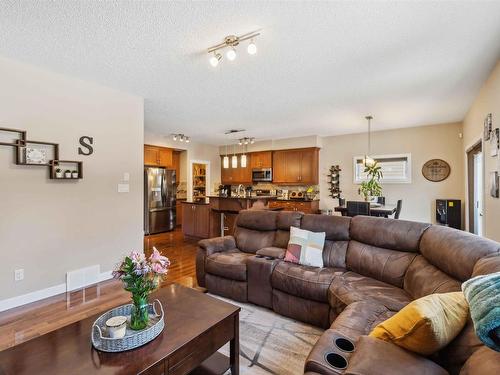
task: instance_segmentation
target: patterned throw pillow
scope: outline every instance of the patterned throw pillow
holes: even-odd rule
[[[284,260],[289,262],[316,267],[324,267],[322,254],[325,240],[326,232],[313,232],[291,226],[290,229],[290,238]]]

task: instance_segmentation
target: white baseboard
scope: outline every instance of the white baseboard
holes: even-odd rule
[[[2,300],[0,300],[0,312],[8,310],[17,307],[30,303],[54,296],[59,294],[66,293],[67,283],[63,283],[58,285],[57,285],[25,294],[18,296]],[[101,282],[112,278],[112,271],[107,271],[99,274],[99,282]]]

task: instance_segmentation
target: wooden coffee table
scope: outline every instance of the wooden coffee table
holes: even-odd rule
[[[162,302],[165,312],[165,329],[155,340],[139,348],[121,353],[106,353],[95,350],[92,346],[90,336],[92,324],[100,314],[69,325],[19,345],[0,352],[0,375],[45,374],[62,374],[66,375],[89,374],[145,374],[149,375],[220,374],[230,369],[233,375],[239,374],[239,307],[216,299],[192,289],[176,284],[172,284],[157,291],[151,295],[151,300],[157,298]],[[220,354],[217,350],[230,341],[230,357]]]

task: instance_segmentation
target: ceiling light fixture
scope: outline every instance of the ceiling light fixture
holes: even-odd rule
[[[260,35],[260,31],[254,31],[240,36],[232,35],[226,36],[223,42],[208,48],[207,52],[214,55],[209,59],[211,65],[214,67],[218,66],[219,63],[223,56],[217,51],[227,48],[226,56],[228,60],[233,61],[236,59],[237,55],[235,47],[239,45],[242,41],[251,40],[247,48],[247,52],[252,55],[257,54],[257,47],[254,41],[255,38]]]
[[[173,141],[177,141],[189,143],[190,142],[190,138],[189,137],[184,135],[184,134],[171,134]]]
[[[251,55],[255,55],[257,52],[257,47],[253,40],[253,38],[247,48],[247,52]]]
[[[371,154],[371,120],[373,120],[373,116],[369,115],[365,116],[365,118],[368,122],[368,134],[367,132],[368,145],[367,154],[365,154],[364,163],[365,167],[373,166],[375,162],[375,160],[370,156]]]
[[[233,144],[233,155],[231,159],[232,168],[237,168],[238,164],[238,159],[235,153],[235,147]]]
[[[236,51],[234,47],[233,47],[227,51],[226,56],[229,59],[227,60],[234,61],[236,58]]]
[[[215,67],[220,63],[218,62],[222,59],[222,55],[216,51],[214,51],[214,53],[212,57],[210,59],[210,64],[214,67]]]
[[[239,145],[243,145],[254,144],[255,140],[255,138],[251,137],[245,137],[240,139],[239,138],[238,143]]]
[[[226,152],[224,157],[223,158],[223,167],[224,169],[228,169],[229,167],[229,158],[227,154],[227,150],[228,146],[226,144]]]

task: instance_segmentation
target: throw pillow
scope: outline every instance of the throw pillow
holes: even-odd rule
[[[462,292],[451,292],[453,293],[432,294],[413,301],[393,316],[376,326],[369,335],[382,340],[387,341],[414,352],[425,355],[430,355],[440,350],[450,343],[460,332],[466,324],[469,311],[467,302]]]
[[[291,226],[290,229],[290,238],[284,260],[289,262],[316,267],[323,267],[323,256],[322,256],[326,233],[324,232],[313,232]]]

